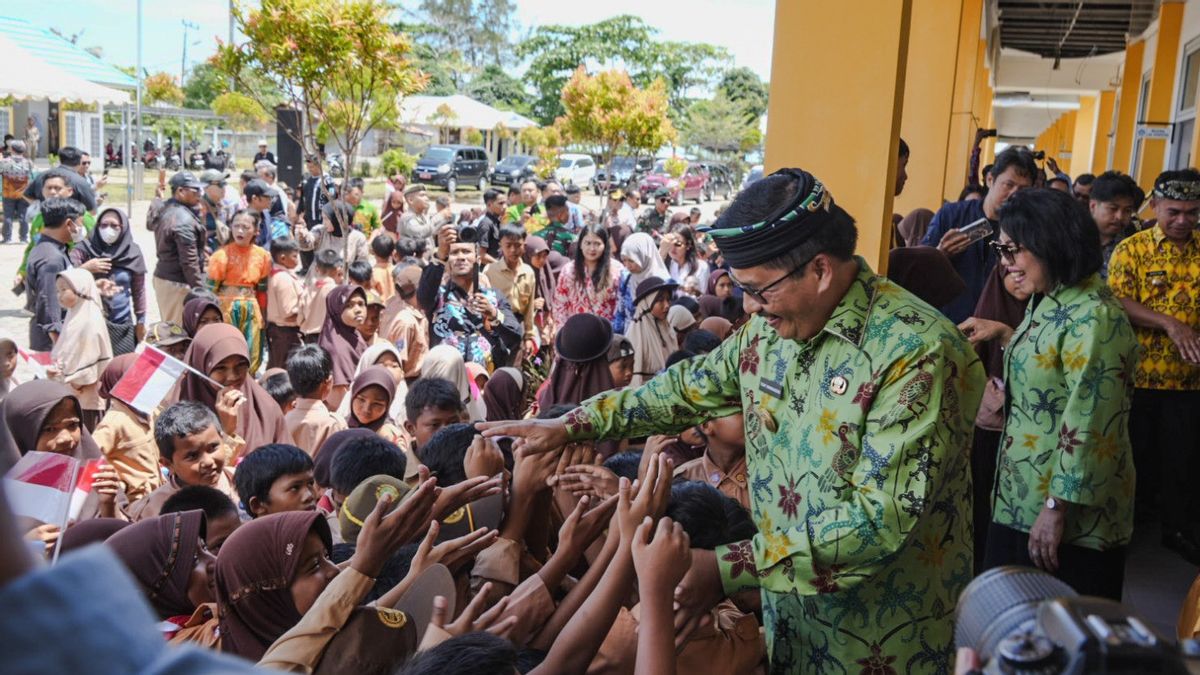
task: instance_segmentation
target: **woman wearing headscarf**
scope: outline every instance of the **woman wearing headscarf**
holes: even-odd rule
[[[95,543],[102,543],[116,533],[130,525],[128,521],[118,518],[94,518],[76,523],[68,528],[59,539],[58,546],[61,550],[60,554],[68,553]]]
[[[206,325],[224,322],[224,316],[219,304],[215,299],[208,297],[196,297],[186,302],[183,310],[182,327],[188,336],[194,338],[198,330]]]
[[[647,278],[655,277],[663,279],[669,278],[670,274],[659,253],[659,249],[650,234],[640,232],[629,235],[621,245],[620,257],[625,269],[619,281],[619,298],[617,311],[612,323],[613,332],[624,334],[631,325],[635,311],[634,295],[639,284]]]
[[[400,428],[390,421],[389,413],[395,397],[395,382],[392,374],[384,366],[370,366],[355,377],[349,392],[350,411],[346,418],[347,428],[365,428],[371,430],[390,442],[403,446],[405,439]]]
[[[540,237],[530,235],[525,240],[525,261],[534,269],[536,282],[533,306],[535,327],[538,347],[538,353],[527,355],[522,364],[522,372],[529,385],[535,387],[546,378],[550,362],[554,328],[550,304],[556,290],[557,280],[548,262],[550,250],[545,240]]]
[[[113,465],[126,487],[126,495],[131,503],[148,494],[163,483],[159,462],[159,453],[148,416],[114,395],[111,390],[137,360],[137,354],[124,354],[113,359],[105,369],[101,377],[99,395],[108,401],[109,408],[93,432],[94,439],[107,460]]]
[[[357,260],[373,263],[366,236],[352,226],[356,209],[340,198],[325,205],[322,210],[323,223],[310,229],[298,228],[297,235],[301,247],[312,247],[314,257],[324,250],[334,250],[347,266]],[[316,265],[309,265],[308,277],[311,282],[316,276]]]
[[[98,392],[101,373],[113,356],[110,339],[98,290],[92,274],[78,267],[60,273],[56,282],[60,304],[67,309],[61,332],[50,354],[55,364],[50,371],[52,377],[66,383],[74,390],[83,410],[83,422],[89,430],[94,429],[102,414],[104,407]]]
[[[181,626],[204,604],[214,602],[208,571],[216,559],[206,546],[206,517],[202,510],[194,510],[168,514],[142,520],[114,534],[104,542],[128,568],[159,618]]]
[[[612,389],[614,385],[607,358],[613,334],[611,324],[602,317],[586,314],[577,314],[567,319],[555,340],[556,358],[549,377],[537,394],[538,410],[544,410],[558,404],[570,403],[577,404],[596,394]]]
[[[220,620],[221,650],[257,662],[276,640],[298,623],[317,597],[338,574],[338,570],[328,558],[333,545],[329,526],[317,511],[296,511],[263,516],[243,525],[228,538],[217,559],[215,579]],[[303,606],[298,608],[293,588],[300,581],[304,582]]]
[[[225,390],[234,389],[240,392],[245,400],[239,410],[236,432],[243,443],[241,455],[269,443],[292,443],[292,438],[286,427],[283,414],[278,404],[248,373],[250,360],[245,338],[237,328],[226,323],[206,325],[197,332],[184,359],[188,365],[215,380],[220,387],[191,372],[185,373],[180,383],[177,396],[172,402],[183,400],[197,401],[215,411],[218,398]]]
[[[448,380],[457,387],[465,408],[471,421],[486,420],[487,411],[477,389],[467,372],[462,355],[457,349],[448,345],[440,345],[431,349],[423,362],[421,377],[434,377]]]
[[[935,214],[932,210],[918,207],[902,218],[896,227],[897,234],[900,239],[900,247],[912,247],[919,246],[924,237],[930,223]]]
[[[722,341],[728,337],[733,331],[733,327],[731,322],[723,317],[719,316],[709,316],[701,321],[699,325],[699,330],[707,331],[715,335]]]
[[[99,212],[96,225],[89,237],[71,250],[69,256],[74,266],[87,268],[96,279],[109,279],[115,284],[118,292],[103,299],[109,333],[114,355],[129,353],[144,336],[146,325],[146,263],[141,249],[134,240],[127,215],[118,207],[106,207]]]
[[[330,354],[333,364],[333,386],[327,402],[329,409],[337,410],[345,396],[353,379],[361,357],[368,347],[358,328],[366,319],[367,294],[361,286],[341,285],[332,290],[326,298],[326,315],[317,343]]]
[[[482,394],[487,412],[487,421],[522,419],[525,411],[524,388],[524,378],[518,369],[510,367],[505,367],[495,370],[484,389]]]
[[[659,278],[648,278],[640,283],[634,296],[636,311],[632,324],[626,334],[634,346],[635,356],[634,373],[631,386],[636,387],[652,378],[665,367],[668,356],[679,347],[675,333],[666,320],[672,294],[678,286],[676,282]]]
[[[37,375],[34,371],[28,360],[21,356],[16,341],[4,334],[0,334],[0,403],[16,387],[21,384],[36,379]]]
[[[399,222],[406,210],[406,201],[402,190],[394,190],[386,195],[383,201],[381,218],[382,230],[387,232],[396,240],[400,239]]]
[[[389,342],[383,342],[368,347],[361,356],[354,374],[355,379],[364,371],[373,366],[383,366],[393,377],[395,392],[388,414],[388,420],[402,429],[403,422],[406,418],[404,402],[407,392],[407,382],[401,352]],[[345,396],[337,409],[337,415],[344,417],[350,414],[350,398]]]

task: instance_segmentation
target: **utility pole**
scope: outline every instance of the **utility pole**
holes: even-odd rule
[[[124,149],[131,159],[135,148],[141,152],[142,113],[142,99],[143,89],[142,36],[143,0],[137,0],[136,35],[136,72],[137,78],[136,101],[136,118],[134,134],[134,148]],[[131,163],[131,182],[136,186],[134,193],[139,200],[142,196],[143,186],[143,176],[142,169],[144,165],[142,161]]]
[[[186,75],[187,52],[188,40],[187,38],[189,29],[198,30],[200,26],[185,19],[181,21],[183,28],[183,41],[181,63],[181,68],[180,87],[184,87],[184,82]]]

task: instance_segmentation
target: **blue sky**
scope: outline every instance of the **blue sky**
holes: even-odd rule
[[[750,67],[766,80],[769,76],[775,2],[769,0],[602,0],[598,2],[579,2],[571,0],[515,0],[522,28],[546,24],[582,25],[625,13],[638,15],[661,31],[663,39],[705,42],[727,47],[737,64]],[[105,59],[117,65],[133,65],[136,59],[136,0],[4,0],[0,14],[22,18],[42,27],[56,27],[69,35],[81,32],[80,45],[103,47]],[[188,65],[208,57],[215,49],[215,39],[228,36],[228,0],[143,0],[144,66],[152,72],[163,70],[178,76],[181,66],[184,18],[200,28],[188,30]],[[415,0],[400,1],[402,7],[417,6]]]

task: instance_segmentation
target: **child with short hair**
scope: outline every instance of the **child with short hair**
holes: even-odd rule
[[[372,271],[371,289],[387,302],[395,292],[392,280],[392,271],[393,267],[392,258],[396,249],[396,240],[382,228],[370,242],[372,253],[376,259]]]
[[[679,466],[674,473],[676,477],[691,481],[697,481],[710,485],[737,502],[746,509],[750,509],[747,476],[745,441],[745,431],[743,413],[739,412],[728,416],[709,420],[695,427],[696,432],[704,439],[706,446],[702,455]]]
[[[316,344],[326,316],[326,299],[329,294],[342,281],[342,257],[333,250],[326,249],[318,252],[315,256],[311,272],[312,277],[302,302],[303,307],[299,326],[305,343]]]
[[[297,446],[274,443],[262,446],[246,455],[239,464],[234,479],[243,508],[253,518],[290,511],[315,510],[318,496],[314,478],[312,458]]]
[[[267,369],[285,367],[288,354],[303,342],[300,328],[305,296],[305,286],[296,271],[300,263],[300,250],[298,242],[289,236],[274,239],[271,247],[272,267],[267,284],[266,329],[268,356]]]
[[[418,452],[441,427],[462,422],[465,414],[465,407],[454,384],[441,378],[421,378],[411,384],[405,399],[406,419],[404,426],[414,445],[413,450]]]
[[[346,422],[329,410],[324,402],[333,386],[333,364],[330,354],[318,345],[304,345],[290,355],[287,363],[288,377],[297,397],[292,409],[285,414],[285,423],[296,445],[311,456],[315,456],[329,435],[346,428]]]
[[[275,372],[262,379],[262,386],[267,392],[279,405],[281,409],[285,414],[294,409],[297,396],[287,372]]]
[[[205,541],[210,552],[217,554],[224,542],[241,524],[241,515],[236,504],[228,495],[212,487],[201,485],[191,485],[181,489],[166,500],[161,507],[160,515],[195,510],[200,510],[205,513],[207,524]]]
[[[127,515],[134,521],[157,516],[166,500],[184,487],[191,485],[206,485],[219,490],[232,499],[236,499],[232,468],[227,466],[228,459],[238,455],[241,448],[226,441],[220,421],[214,411],[198,401],[181,401],[166,408],[154,421],[154,434],[160,457],[160,464],[169,472],[165,482],[146,496],[128,506]]]
[[[537,281],[533,268],[524,261],[526,233],[525,228],[514,225],[502,225],[499,231],[501,258],[489,264],[484,271],[492,286],[506,296],[514,313],[521,318],[524,329],[523,354],[531,355],[537,352],[537,332],[534,322],[534,303]],[[518,354],[513,363],[520,363],[522,357]]]
[[[423,265],[426,258],[426,254],[428,249],[428,240],[424,238],[410,237],[401,237],[397,240],[394,258],[397,265],[403,265],[407,264],[418,265]]]
[[[234,216],[230,224],[231,239],[209,258],[207,272],[209,285],[218,296],[222,312],[227,321],[241,331],[249,348],[251,374],[257,371],[262,362],[265,327],[262,306],[266,304],[267,281],[272,273],[272,257],[265,249],[255,244],[260,226],[259,215],[251,211],[244,211]]]
[[[369,347],[381,343],[390,344],[379,333],[382,314],[387,304],[373,291],[367,290],[367,302],[365,320],[356,328]]]
[[[420,376],[425,356],[429,351],[429,323],[425,313],[417,306],[416,293],[422,269],[418,265],[398,266],[393,269],[393,280],[396,293],[388,302],[381,316],[381,334],[385,340],[393,344],[402,355],[405,378],[410,384]]]
[[[362,288],[370,291],[373,277],[373,273],[371,264],[365,261],[357,260],[351,263],[348,267],[348,275],[351,284]]]

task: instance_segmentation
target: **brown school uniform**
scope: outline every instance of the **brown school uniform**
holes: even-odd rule
[[[301,343],[300,325],[305,296],[304,282],[292,271],[276,265],[272,269],[267,288],[266,329],[269,358],[267,368],[285,367],[288,353]]]
[[[131,503],[143,498],[164,483],[160,469],[158,448],[152,432],[149,420],[139,415],[118,399],[111,398],[111,407],[91,434],[107,460],[116,470],[125,486],[126,495]]]
[[[287,631],[272,644],[264,654],[257,665],[279,671],[310,673],[314,671],[331,640],[344,627],[352,612],[375,584],[375,580],[347,566],[334,578],[296,625]]]
[[[393,265],[376,261],[372,270],[372,279],[371,283],[372,289],[386,303],[395,293],[395,287],[392,277]]]
[[[674,477],[681,477],[687,480],[704,482],[716,488],[723,494],[737,501],[749,511],[749,495],[747,479],[747,470],[745,458],[741,458],[728,473],[722,472],[718,466],[711,461],[706,450],[700,457],[680,465],[674,472]]]
[[[713,625],[697,629],[676,656],[676,671],[683,673],[717,673],[735,675],[765,672],[766,644],[754,615],[742,613],[727,599],[713,608]],[[632,673],[635,668],[637,652],[640,604],[630,609],[622,608],[596,656],[586,672],[590,675]]]
[[[326,297],[337,285],[336,280],[329,278],[318,278],[308,288],[304,296],[299,327],[307,342],[315,343],[324,323],[326,312]]]
[[[347,428],[346,421],[329,410],[322,400],[304,398],[297,398],[293,409],[285,414],[285,424],[294,441],[295,445],[314,457],[327,438],[334,433]]]
[[[410,306],[405,306],[399,310],[393,319],[381,331],[385,338],[395,346],[404,358],[402,365],[406,379],[420,378],[422,361],[429,350],[429,326],[428,319],[420,310]]]
[[[196,608],[189,620],[169,639],[169,644],[189,644],[214,650],[220,652],[220,643],[219,622],[216,603],[205,603]]]
[[[125,511],[129,519],[134,522],[160,515],[163,504],[184,486],[177,481],[176,477],[172,474],[163,484],[135,503],[130,504]],[[234,470],[227,465],[223,470],[223,474],[216,488],[227,495],[236,505],[240,500],[233,482]]]

